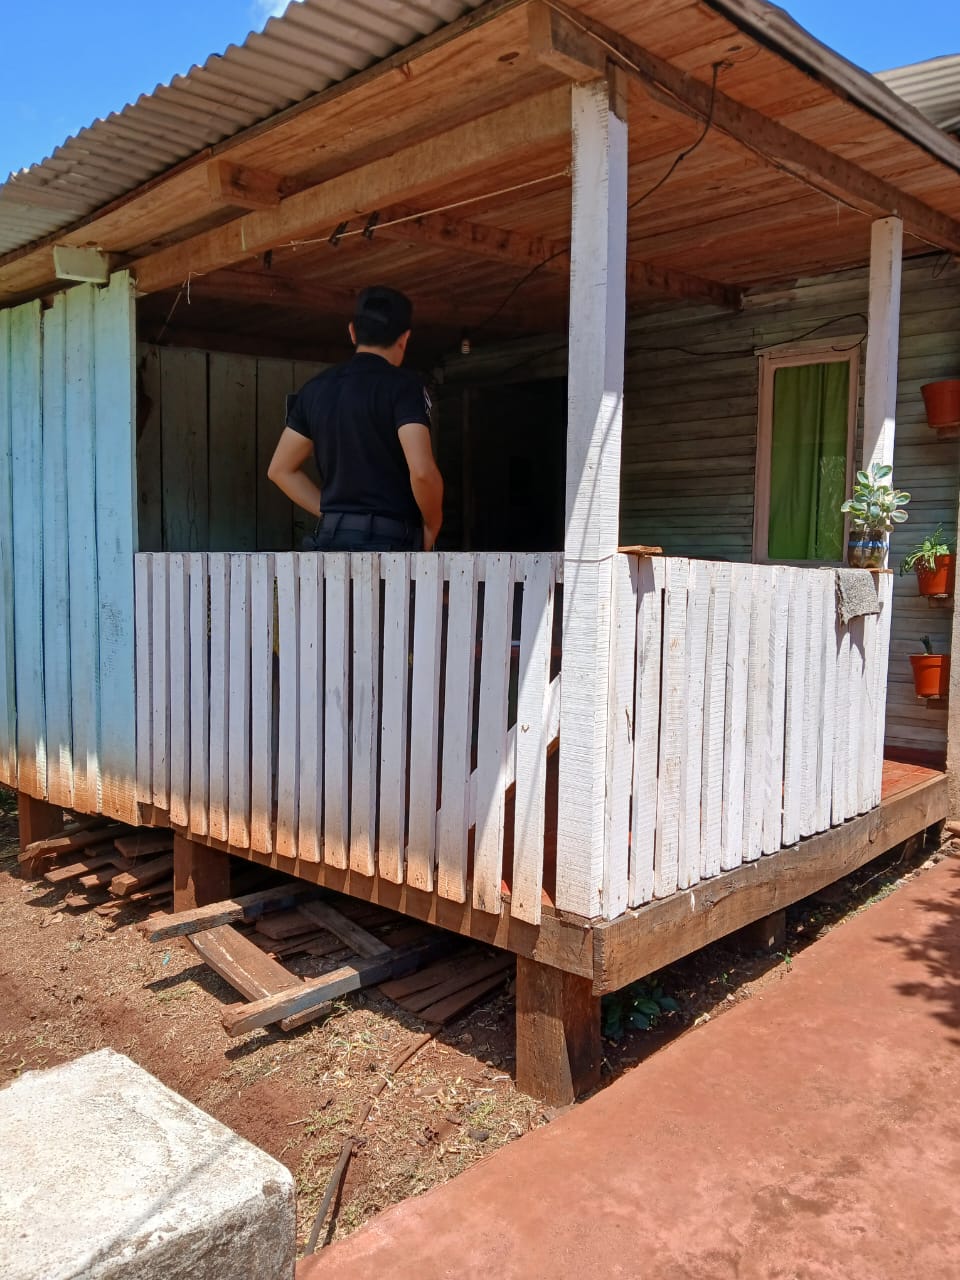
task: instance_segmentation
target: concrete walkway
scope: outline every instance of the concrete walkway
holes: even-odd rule
[[[482,1277],[486,1280],[599,1280],[617,1276],[672,1280],[957,1280],[960,1270],[960,859],[951,857],[833,931],[798,957],[782,980],[712,1023],[684,1036],[593,1098],[445,1185],[385,1212],[360,1232],[298,1266],[297,1280],[422,1280]]]

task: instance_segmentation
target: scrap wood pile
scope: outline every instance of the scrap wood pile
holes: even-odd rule
[[[153,829],[139,830],[101,818],[83,818],[67,823],[61,833],[29,844],[19,855],[20,870],[25,879],[42,878],[51,884],[67,886],[64,905],[77,910],[97,909],[100,914],[115,914],[127,902],[163,905],[173,898],[173,832]]]
[[[512,957],[458,944],[449,935],[386,910],[339,895],[320,896],[316,887],[292,880],[280,885],[185,912],[152,915],[140,928],[151,942],[187,937],[202,959],[247,1001],[225,1007],[221,1020],[228,1034],[236,1036],[273,1024],[288,1032],[326,1014],[332,1001],[350,992],[376,985],[399,1005],[429,1022],[444,1023],[507,980]],[[298,953],[321,958],[327,967],[320,976],[304,978],[288,970],[280,960]]]

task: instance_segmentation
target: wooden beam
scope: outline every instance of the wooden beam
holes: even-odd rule
[[[578,31],[582,40],[593,40],[628,73],[670,96],[684,111],[692,111],[746,148],[817,190],[872,217],[898,214],[910,234],[936,247],[960,254],[960,223],[850,161],[717,90],[712,94],[711,86],[604,25],[553,0],[549,0],[559,19],[561,12],[572,29],[565,36],[565,48],[570,48]],[[579,56],[586,59],[589,55],[584,48]]]
[[[609,907],[604,898],[607,851],[609,677],[612,632],[613,564],[618,547],[622,413],[624,374],[627,183],[627,126],[612,108],[608,80],[573,87],[573,177],[564,571],[565,584],[562,626],[564,666],[560,719],[560,761],[556,888],[557,907],[588,917],[598,916]]]
[[[689,890],[627,913],[617,921],[599,924],[594,931],[595,961],[595,995],[617,990],[763,917],[768,916],[840,879],[905,840],[941,821],[947,815],[947,778],[942,775],[889,798],[871,812],[770,856],[745,864],[735,870],[700,882]]]
[[[491,171],[491,189],[497,185],[496,171],[508,173],[525,161],[536,161],[550,145],[563,144],[569,133],[569,89],[561,88],[491,113],[282,199],[276,208],[256,211],[139,260],[135,266],[138,289],[146,294],[181,284],[190,274],[202,275],[303,237],[330,234],[340,222],[399,201],[415,199],[442,185],[459,183]]]
[[[517,961],[516,1005],[516,1084],[520,1091],[555,1107],[571,1105],[580,1095],[599,1085],[601,1059],[600,998],[594,994],[589,980],[519,957]]]
[[[173,903],[175,912],[188,911],[227,899],[230,894],[230,858],[226,854],[195,843],[179,835],[174,835],[173,865],[174,889]]]
[[[607,53],[597,41],[584,39],[583,34],[552,7],[541,0],[535,0],[527,7],[528,29],[530,53],[535,59],[577,82],[586,82],[606,76],[607,68]]]
[[[271,208],[278,206],[284,191],[284,179],[274,173],[233,163],[225,159],[213,159],[207,163],[207,177],[210,194],[216,203],[250,209]]]
[[[18,831],[20,849],[25,852],[29,846],[57,835],[63,831],[65,825],[62,808],[19,791],[17,797]],[[88,843],[97,843],[98,837],[92,835]],[[70,845],[65,841],[65,847],[82,847],[82,845]]]
[[[537,268],[549,275],[570,276],[569,245],[500,228],[452,218],[444,214],[414,215],[412,210],[402,207],[386,214],[387,225],[377,228],[376,236],[409,244],[429,245],[488,260],[498,261],[529,270]],[[661,267],[635,260],[626,264],[626,295],[629,302],[639,302],[655,295],[702,302],[736,310],[743,304],[740,289],[669,267]],[[404,217],[405,221],[389,225],[390,217]]]
[[[267,910],[295,906],[303,897],[311,895],[311,886],[303,883],[280,886],[178,912],[172,916],[163,914],[149,917],[140,927],[149,942],[154,942],[184,936],[221,925],[256,919]],[[209,853],[214,849],[207,844],[203,846]]]

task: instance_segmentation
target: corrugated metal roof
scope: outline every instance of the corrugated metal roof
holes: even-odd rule
[[[120,110],[80,131],[41,162],[10,176],[0,188],[0,253],[9,252],[66,227],[196,153],[358,72],[480,6],[484,0],[349,0],[294,0],[280,17],[270,18],[262,33],[252,32],[241,47],[234,45]]]
[[[960,133],[960,54],[953,54],[878,73],[878,79],[942,128],[950,132]]]

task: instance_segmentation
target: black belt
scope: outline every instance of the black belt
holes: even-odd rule
[[[317,528],[332,527],[334,531],[341,529],[389,537],[404,538],[409,537],[416,529],[412,523],[381,515],[353,513],[327,512],[321,515]]]

